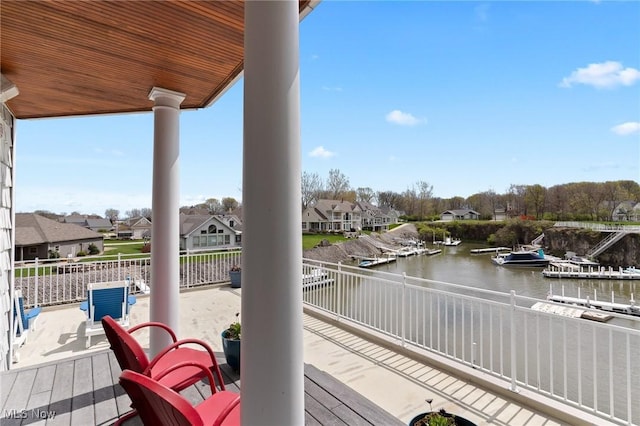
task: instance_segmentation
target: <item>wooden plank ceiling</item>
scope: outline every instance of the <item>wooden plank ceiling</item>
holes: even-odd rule
[[[243,70],[244,1],[133,1],[3,0],[0,4],[0,67],[2,74],[17,86],[20,94],[6,103],[18,119],[150,111],[153,104],[147,97],[153,86],[187,93],[181,108],[188,109],[207,107]],[[300,11],[309,6],[310,0],[300,0]]]

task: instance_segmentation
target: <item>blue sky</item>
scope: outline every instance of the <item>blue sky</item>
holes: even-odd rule
[[[504,1],[490,2],[424,1],[350,2],[325,0],[300,25],[300,52],[302,169],[326,178],[330,169],[338,169],[349,178],[351,186],[402,192],[416,182],[425,181],[433,185],[434,196],[448,198],[492,190],[503,194],[511,184],[540,184],[547,187],[577,181],[640,180],[640,1]],[[24,121],[18,122],[16,157],[16,207],[18,212],[41,210],[104,214],[106,208],[116,208],[122,213],[133,208],[151,207],[153,117],[151,112],[145,114]],[[242,197],[242,79],[215,104],[205,110],[181,112],[181,205],[197,204],[207,198]]]

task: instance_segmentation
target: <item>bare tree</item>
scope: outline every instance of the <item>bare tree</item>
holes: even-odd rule
[[[356,200],[360,202],[373,203],[375,199],[375,193],[372,188],[368,187],[360,187],[356,189]]]
[[[347,192],[350,190],[350,186],[348,177],[342,173],[339,169],[331,169],[329,172],[329,176],[327,181],[326,186],[327,191],[330,198],[336,200],[343,196]]]
[[[135,208],[125,212],[127,218],[133,218],[142,216],[141,211],[140,209]]]
[[[375,194],[378,201],[378,205],[381,207],[385,207],[398,208],[401,201],[401,194],[393,191],[379,191]]]
[[[151,220],[152,216],[152,209],[150,208],[143,208],[141,209],[140,210],[140,215],[148,219],[149,220]]]
[[[430,212],[430,203],[433,193],[433,186],[429,184],[425,181],[419,181],[416,183],[418,200],[419,210],[419,214],[421,221],[424,217],[424,216]]]
[[[118,219],[119,214],[119,210],[113,208],[109,208],[105,210],[105,217],[111,221],[113,223],[115,223]]]
[[[306,208],[310,204],[318,199],[323,189],[323,183],[321,177],[316,173],[303,172],[301,180],[301,195],[302,209]]]
[[[221,202],[218,199],[214,198],[209,198],[204,203],[210,214],[214,215],[223,213],[224,209]]]

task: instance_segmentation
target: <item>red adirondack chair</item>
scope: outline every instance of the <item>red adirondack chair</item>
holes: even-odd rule
[[[120,377],[120,383],[126,391],[138,409],[140,417],[144,425],[181,426],[202,426],[206,425],[221,426],[233,426],[240,425],[240,395],[229,391],[217,391],[214,384],[212,387],[212,395],[199,404],[194,406],[180,394],[148,376],[128,370],[124,370]],[[183,368],[199,368],[208,376],[210,383],[214,383],[212,374],[206,367],[193,362],[188,361],[176,365],[159,374],[160,378],[167,374],[171,374]]]
[[[111,316],[104,316],[102,320],[103,327],[115,356],[122,370],[130,370],[158,380],[165,386],[179,392],[207,376],[207,372],[197,366],[184,365],[180,370],[169,368],[188,361],[207,367],[212,380],[211,384],[213,390],[217,384],[222,392],[226,388],[214,353],[209,345],[199,339],[184,339],[178,340],[172,329],[163,323],[153,322],[142,323],[127,330],[121,326]],[[147,327],[158,327],[164,330],[171,336],[173,343],[166,347],[150,361],[139,342],[131,335],[136,331]],[[117,425],[136,415],[135,411],[119,419]],[[188,344],[200,345],[204,350],[184,346]],[[161,372],[165,372],[161,378],[158,377]]]

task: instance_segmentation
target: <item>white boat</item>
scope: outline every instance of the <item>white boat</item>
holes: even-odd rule
[[[494,264],[502,266],[540,267],[545,267],[550,263],[550,259],[546,258],[542,249],[536,250],[538,251],[530,250],[513,251],[507,254],[499,254],[491,259]]]
[[[446,246],[456,246],[460,244],[461,244],[462,241],[459,239],[454,239],[450,237],[445,237],[445,239],[443,243],[442,244]]]

